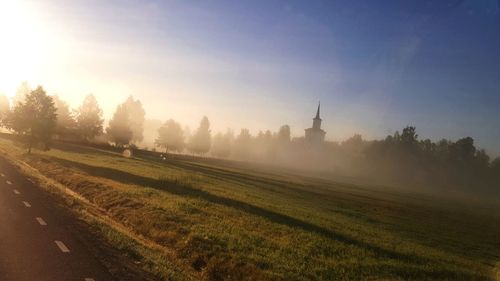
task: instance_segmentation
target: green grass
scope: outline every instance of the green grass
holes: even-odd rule
[[[314,176],[268,166],[262,166],[226,161],[177,157],[163,161],[149,154],[137,155],[133,158],[126,158],[112,151],[69,144],[59,144],[51,151],[24,155],[7,140],[1,139],[0,148],[38,169],[40,173],[61,183],[89,200],[112,220],[130,231],[129,235],[139,237],[161,248],[128,247],[128,252],[137,249],[136,259],[142,259],[148,270],[165,279],[173,276],[177,279],[240,280],[494,280],[500,258],[500,207],[497,201],[480,199],[464,200],[463,196],[445,196],[426,191],[341,183],[325,177]],[[165,265],[176,265],[183,274],[178,274]],[[120,247],[120,238],[105,232]]]

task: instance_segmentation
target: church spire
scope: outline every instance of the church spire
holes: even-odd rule
[[[320,119],[320,103],[319,101],[317,111],[315,119]]]

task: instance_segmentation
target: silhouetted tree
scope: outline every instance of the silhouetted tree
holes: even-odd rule
[[[474,157],[475,153],[476,153],[476,149],[474,145],[474,141],[471,137],[467,137],[457,140],[451,147],[451,151],[450,149],[452,160],[453,158],[456,162],[460,162],[463,164],[470,163]]]
[[[155,141],[155,144],[159,147],[165,149],[167,153],[171,151],[181,152],[184,147],[184,138],[183,131],[180,124],[172,119],[170,119],[161,126],[158,130],[158,137]]]
[[[210,149],[211,145],[211,137],[210,124],[208,119],[205,115],[201,121],[199,127],[192,137],[191,137],[187,148],[191,152],[197,154],[203,154],[207,153]]]
[[[116,144],[116,146],[122,147],[127,145],[131,142],[133,135],[128,109],[127,104],[122,104],[117,107],[112,119],[110,120],[109,125],[106,131],[110,140]]]
[[[87,95],[82,104],[76,112],[76,116],[77,128],[79,134],[84,140],[89,141],[95,137],[103,132],[103,121],[104,121],[102,117],[103,113],[99,106],[97,101],[94,96],[91,94]]]
[[[56,111],[52,98],[46,94],[42,87],[40,86],[26,96],[24,102],[18,102],[7,118],[8,127],[14,131],[27,145],[28,153],[30,153],[33,146],[40,145],[42,149],[49,149],[50,142],[56,126],[56,122],[57,118]]]
[[[139,99],[135,100],[131,95],[124,104],[128,112],[129,120],[130,124],[130,128],[132,132],[132,137],[131,141],[136,144],[143,141],[144,137],[143,134],[144,130],[145,114],[142,104]]]
[[[485,150],[475,148],[474,141],[470,136],[460,139],[455,142],[443,139],[435,143],[428,139],[419,141],[414,127],[406,127],[401,134],[397,133],[381,141],[373,141],[369,143],[364,151],[367,161],[366,167],[377,177],[382,178],[395,179],[412,183],[421,182],[443,186],[450,186],[454,188],[466,188],[470,190],[485,191],[493,191],[492,186],[500,188],[500,177],[495,175],[494,166]]]
[[[54,106],[56,107],[57,121],[56,129],[55,130],[55,134],[60,138],[70,137],[76,135],[76,122],[74,117],[67,103],[61,99],[60,99],[58,95],[54,95],[52,98],[54,102]]]
[[[417,144],[418,140],[418,135],[416,132],[416,127],[412,126],[408,126],[403,129],[403,130],[399,140],[404,144],[410,146],[414,146]]]

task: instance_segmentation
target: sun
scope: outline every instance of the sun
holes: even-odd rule
[[[41,67],[42,62],[45,60],[46,46],[44,37],[43,26],[37,20],[35,15],[27,2],[12,0],[1,0],[0,6],[0,91],[10,96],[13,96],[17,87],[23,81],[31,81],[36,78]]]

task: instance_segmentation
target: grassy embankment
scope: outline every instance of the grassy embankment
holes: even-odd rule
[[[138,261],[145,268],[163,279],[184,280],[202,279],[213,280],[477,280],[495,280],[498,268],[494,267],[500,259],[500,207],[477,200],[468,203],[460,199],[436,197],[429,194],[385,188],[349,185],[279,169],[222,161],[183,158],[164,161],[150,155],[141,155],[128,159],[112,151],[61,143],[54,150],[26,155],[9,140],[0,139],[0,149],[15,159],[23,161],[46,177],[69,188],[84,204],[85,218],[99,228],[102,236],[116,247]]]

